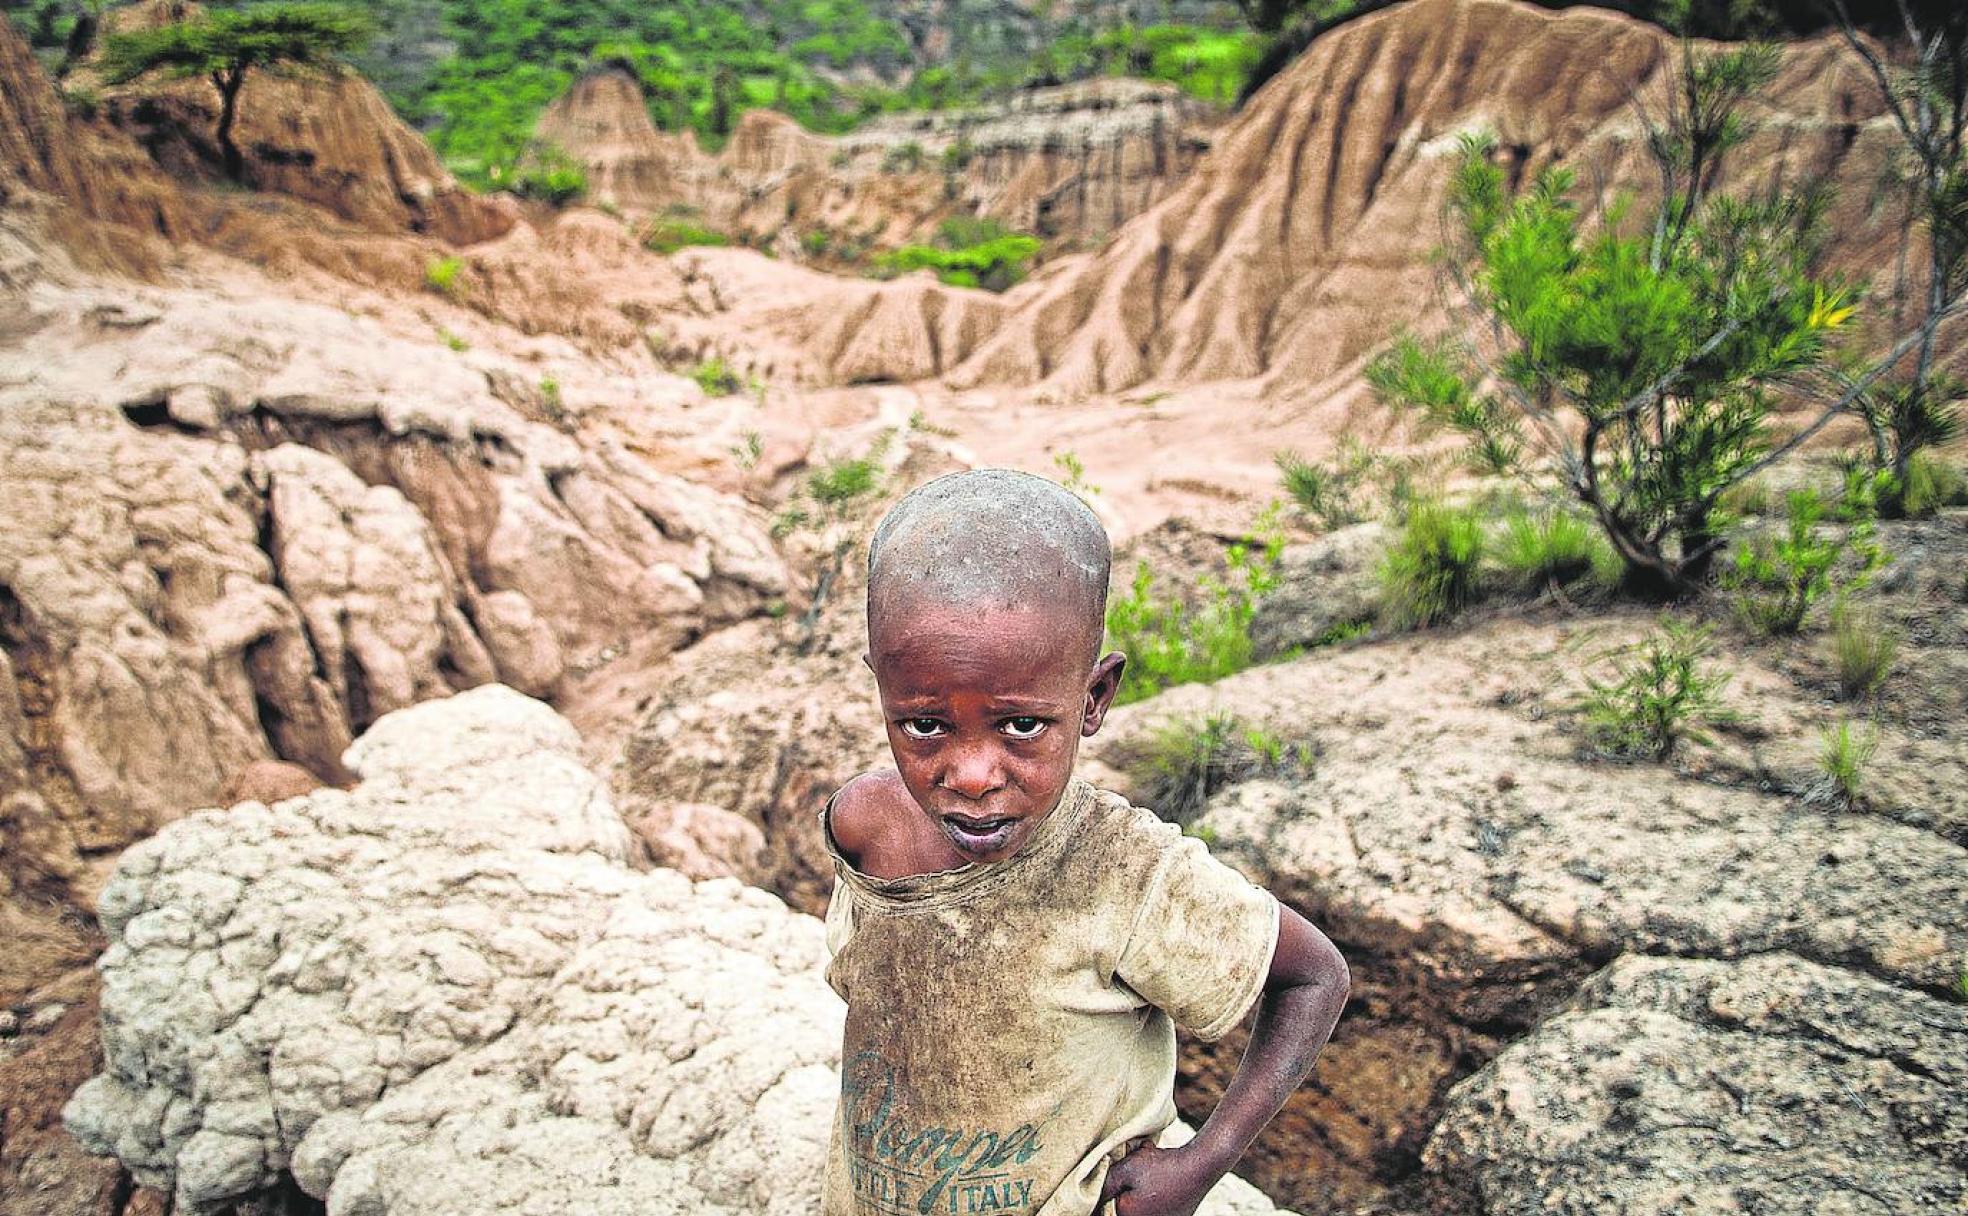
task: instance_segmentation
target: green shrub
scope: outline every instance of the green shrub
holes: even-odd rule
[[[1586,521],[1569,512],[1553,510],[1534,515],[1519,505],[1505,514],[1502,540],[1497,555],[1500,564],[1528,590],[1570,583],[1606,567],[1609,559],[1595,549],[1611,553],[1611,548]]]
[[[469,349],[468,343],[461,337],[450,330],[441,328],[438,332],[439,337],[449,349],[455,352],[463,352]]]
[[[1875,613],[1857,610],[1842,602],[1832,612],[1832,649],[1836,673],[1841,693],[1847,700],[1868,697],[1878,690],[1890,673],[1898,652],[1899,640],[1898,633]]]
[[[1849,721],[1841,721],[1823,733],[1819,761],[1819,769],[1830,789],[1835,790],[1848,806],[1858,800],[1863,788],[1865,770],[1879,746],[1877,729],[1856,730]]]
[[[1069,450],[1054,455],[1054,464],[1063,473],[1062,487],[1086,500],[1101,493],[1100,487],[1087,480],[1084,464],[1076,454]]]
[[[459,281],[464,262],[459,257],[448,256],[435,259],[428,263],[425,269],[425,284],[426,288],[448,298],[456,298],[462,291],[462,285]]]
[[[1164,819],[1186,827],[1202,813],[1212,795],[1224,788],[1257,777],[1311,776],[1316,760],[1316,749],[1310,741],[1288,741],[1274,732],[1250,726],[1232,713],[1221,712],[1165,720],[1144,736],[1118,750],[1117,760],[1132,782],[1134,796]]]
[[[742,382],[738,375],[721,356],[715,356],[694,366],[687,374],[707,396],[716,397],[731,395],[739,391]]]
[[[1900,505],[1907,518],[1925,518],[1945,507],[1968,505],[1968,480],[1958,468],[1941,461],[1925,450],[1919,450],[1909,458],[1904,484],[1900,492]]]
[[[538,390],[543,412],[548,420],[556,424],[563,424],[567,419],[567,412],[562,398],[560,384],[556,377],[549,375],[541,379],[538,385]]]
[[[951,286],[969,287],[1002,292],[1022,281],[1041,247],[1038,238],[1021,234],[1011,234],[976,244],[946,249],[923,245],[910,245],[876,256],[873,269],[877,277],[892,277],[922,269],[931,269],[940,281]]]
[[[880,463],[874,455],[833,460],[809,476],[807,490],[814,501],[828,508],[839,508],[859,497],[873,492],[880,480]]]
[[[1413,503],[1405,512],[1398,533],[1377,570],[1381,594],[1381,618],[1391,629],[1423,628],[1447,620],[1474,600],[1484,541],[1483,521],[1478,510],[1426,500]]]
[[[1374,457],[1363,447],[1349,440],[1341,449],[1338,459],[1331,465],[1310,463],[1292,451],[1280,451],[1273,456],[1285,490],[1303,513],[1330,531],[1359,521],[1362,517],[1357,504],[1357,494],[1373,469]]]
[[[1273,511],[1259,519],[1257,529],[1228,551],[1229,576],[1223,580],[1205,575],[1197,581],[1196,605],[1156,593],[1153,574],[1145,563],[1138,564],[1128,593],[1109,603],[1106,622],[1110,648],[1122,651],[1128,660],[1116,703],[1136,702],[1177,684],[1213,681],[1250,666],[1254,659],[1250,627],[1258,602],[1275,588],[1277,566],[1284,542]]]
[[[664,255],[672,254],[685,247],[722,247],[732,244],[729,235],[677,217],[665,217],[651,220],[644,228],[641,240],[645,249]]]
[[[883,170],[889,172],[913,172],[922,166],[925,154],[921,144],[913,141],[909,141],[887,149],[883,158]]]
[[[1587,693],[1583,702],[1586,735],[1595,749],[1606,756],[1666,760],[1683,741],[1707,743],[1704,726],[1729,720],[1730,715],[1721,707],[1720,694],[1730,675],[1706,670],[1705,661],[1713,650],[1708,629],[1688,626],[1669,618],[1643,641],[1609,654],[1613,678],[1604,682],[1587,674]]]
[[[1862,568],[1844,581],[1845,589],[1860,587],[1884,557],[1873,543],[1867,476],[1858,472],[1848,478],[1847,493],[1839,513],[1851,522],[1843,534],[1819,530],[1831,508],[1814,490],[1793,491],[1789,496],[1785,533],[1777,537],[1759,536],[1736,550],[1732,564],[1724,570],[1722,582],[1733,593],[1736,612],[1750,629],[1765,636],[1797,633],[1809,609],[1833,586],[1834,568],[1849,548],[1858,555]]]
[[[544,147],[535,149],[515,167],[506,182],[506,188],[516,196],[545,202],[558,207],[579,199],[586,194],[587,178],[583,168],[558,148]]]

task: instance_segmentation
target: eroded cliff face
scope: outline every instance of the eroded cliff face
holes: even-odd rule
[[[245,158],[241,183],[252,189],[304,200],[365,231],[423,233],[452,244],[476,243],[506,233],[517,219],[514,208],[467,192],[443,167],[428,144],[399,120],[373,85],[351,72],[277,73],[250,71],[240,91],[233,139]],[[130,136],[172,179],[193,182],[224,182],[223,159],[214,133],[221,103],[216,89],[202,77],[173,81],[161,75],[120,86],[104,86],[91,61],[82,63],[71,76],[72,85],[99,95],[92,122]],[[196,15],[199,7],[184,0],[155,0],[108,13],[105,32],[150,27]]]
[[[660,132],[649,121],[640,85],[623,71],[605,70],[585,77],[543,114],[536,133],[588,167],[591,198],[646,213],[685,208],[720,230],[767,239],[784,230],[891,246],[925,238],[949,215],[983,216],[1068,246],[1096,242],[1168,194],[1194,165],[1221,119],[1219,113],[1165,85],[1129,80],[1103,80],[1033,91],[1002,104],[962,112],[896,116],[839,137],[818,136],[769,111],[748,111],[721,154],[702,153],[692,135]],[[787,256],[808,256],[814,251],[789,238],[780,250]]]
[[[365,724],[390,711],[494,680],[550,697],[567,676],[631,641],[663,652],[750,614],[787,590],[784,571],[760,509],[672,474],[609,434],[583,433],[535,374],[491,353],[468,359],[431,341],[407,341],[371,320],[325,307],[155,289],[138,302],[42,282],[18,302],[49,362],[28,366],[14,347],[0,426],[0,640],[7,784],[5,868],[12,892],[88,908],[103,860],[189,807],[212,802],[254,764],[284,760],[329,783],[346,777],[339,756]],[[14,993],[49,976],[10,976]]]
[[[1261,377],[1272,394],[1299,394],[1357,373],[1358,362],[1401,327],[1425,324],[1443,311],[1429,252],[1441,243],[1441,208],[1459,133],[1493,130],[1520,180],[1561,161],[1577,170],[1581,183],[1605,183],[1604,196],[1651,189],[1651,171],[1631,98],[1658,94],[1675,63],[1673,40],[1657,28],[1593,8],[1553,12],[1500,0],[1420,0],[1355,21],[1320,39],[1254,97],[1175,194],[1124,229],[1101,253],[1046,283],[952,379],[957,385],[1038,383],[1065,397],[1123,390],[1146,381],[1176,383]],[[1726,186],[1752,191],[1766,182],[1824,180],[1841,187],[1833,222],[1848,267],[1881,266],[1904,224],[1870,207],[1893,133],[1880,123],[1878,94],[1846,47],[1830,38],[1787,46],[1780,75],[1755,113],[1757,132],[1727,161]]]

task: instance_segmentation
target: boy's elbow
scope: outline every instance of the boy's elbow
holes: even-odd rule
[[[1288,906],[1281,905],[1278,943],[1273,960],[1271,985],[1281,987],[1309,986],[1332,994],[1336,1003],[1343,1004],[1350,991],[1350,970],[1344,958],[1329,937]]]

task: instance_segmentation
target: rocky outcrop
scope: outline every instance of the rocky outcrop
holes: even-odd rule
[[[1857,1204],[1878,1172],[1908,1162],[1905,1196],[1958,1195],[1968,1180],[1947,1106],[1951,1074],[1889,1064],[1941,1051],[1961,1016],[1940,1009],[1968,958],[1968,852],[1935,823],[1812,800],[1807,775],[1746,767],[1730,753],[1774,735],[1809,740],[1840,711],[1740,651],[1730,654],[1732,737],[1686,759],[1687,770],[1586,761],[1572,722],[1581,660],[1650,626],[1640,614],[1575,622],[1492,621],[1456,632],[1327,649],[1205,686],[1185,686],[1116,712],[1091,747],[1097,776],[1127,786],[1097,762],[1124,758],[1130,741],[1166,722],[1218,709],[1316,748],[1312,779],[1251,781],[1218,794],[1196,826],[1216,851],[1305,913],[1340,943],[1355,981],[1348,1013],[1313,1078],[1252,1150],[1251,1174],[1283,1202],[1334,1211],[1436,1191],[1444,1210],[1642,1212],[1719,1204],[1745,1176],[1729,1163],[1771,1152],[1748,1176],[1775,1198],[1807,1185]],[[1209,1110],[1243,1045],[1186,1048],[1184,1113]],[[1592,971],[1624,956],[1649,956],[1690,975],[1686,1000],[1612,996],[1643,963],[1636,957],[1580,989]],[[1928,761],[1911,742],[1926,726],[1886,729],[1873,777],[1885,788]],[[1851,1169],[1815,1172],[1808,1159],[1779,1152],[1787,1134],[1810,1127],[1822,1153],[1847,1157]],[[1813,1047],[1802,1015],[1765,1013],[1818,1007],[1829,1043]],[[1834,1119],[1829,1110],[1842,1075],[1862,1097]],[[1839,1029],[1845,1011],[1877,999],[1880,1013]],[[1667,1130],[1699,1110],[1713,1130]],[[1788,1108],[1784,1095],[1810,1086],[1816,1103]],[[1590,1013],[1554,1017],[1575,996]]]
[[[514,209],[465,190],[444,168],[428,144],[398,118],[374,86],[351,71],[275,73],[249,72],[239,94],[233,139],[245,158],[242,182],[254,190],[284,195],[317,205],[365,232],[419,232],[453,244],[473,244],[506,233],[517,219]],[[97,92],[96,121],[132,138],[172,179],[195,182],[223,179],[223,160],[215,133],[220,106],[217,90],[201,76],[186,80],[144,79],[121,86],[103,86],[89,61],[70,74],[71,86]],[[158,0],[109,12],[109,31],[144,28],[201,15],[198,6],[182,0]]]
[[[769,238],[783,230],[888,247],[931,237],[939,221],[954,215],[986,217],[1059,243],[1093,243],[1160,200],[1181,181],[1205,148],[1221,114],[1166,85],[1118,78],[1030,91],[1007,101],[957,112],[904,115],[876,120],[840,138],[814,135],[781,115],[756,110],[745,114],[722,153],[704,154],[691,134],[659,132],[649,120],[640,84],[620,69],[604,69],[584,77],[542,114],[535,135],[565,151],[588,169],[590,197],[641,212],[688,211],[723,232]],[[789,235],[778,244],[788,257],[821,256],[810,247]]]
[[[140,1181],[172,1192],[178,1212],[194,1216],[291,1181],[334,1211],[398,1216],[535,1211],[544,1198],[579,1212],[803,1213],[812,1210],[836,1095],[842,1007],[824,982],[821,923],[728,878],[695,884],[671,871],[633,871],[629,838],[604,785],[575,760],[579,742],[564,719],[508,689],[490,686],[383,718],[347,754],[361,784],[269,807],[251,803],[185,818],[125,854],[101,906],[113,943],[101,959],[105,1071],[80,1089],[65,1111],[67,1126],[93,1151],[116,1154]],[[1204,1212],[1261,1216],[1275,1210],[1246,1185],[1227,1178]]]
[[[760,510],[667,473],[608,433],[572,434],[507,404],[524,373],[490,351],[467,359],[432,342],[409,342],[368,319],[325,308],[162,289],[131,299],[41,284],[27,299],[41,362],[13,357],[0,428],[0,758],[8,791],[0,812],[7,889],[21,910],[46,905],[52,967],[71,955],[55,930],[63,901],[89,905],[92,865],[274,758],[337,782],[348,739],[386,712],[496,679],[544,697],[630,640],[661,654],[786,593],[785,573]]]
[[[1627,957],[1592,978],[1570,1005],[1454,1091],[1424,1157],[1429,1169],[1460,1181],[1486,1211],[1542,1211],[1568,1216],[1713,1210],[1718,1201],[1790,1211],[1871,1210],[1899,1213],[1947,1212],[1968,1203],[1968,1117],[1959,1098],[1968,1079],[1960,1044],[1968,1034],[1968,1009],[1778,951],[1733,962]]]
[[[1622,188],[1645,192],[1654,180],[1630,99],[1659,91],[1676,62],[1673,40],[1658,28],[1590,7],[1556,13],[1506,0],[1418,0],[1354,21],[1322,37],[1252,99],[1174,194],[1128,226],[1096,256],[1047,282],[951,379],[959,385],[1042,382],[1062,397],[1121,390],[1145,381],[1188,382],[1262,377],[1272,393],[1305,395],[1334,377],[1352,377],[1360,360],[1401,327],[1422,324],[1441,311],[1429,252],[1440,243],[1440,209],[1461,132],[1492,129],[1520,178],[1562,161],[1606,199]],[[1882,103],[1856,60],[1834,37],[1789,46],[1755,134],[1728,162],[1729,182],[1751,191],[1778,176],[1843,185],[1833,221],[1849,266],[1882,266],[1904,224],[1872,207],[1873,187],[1895,135],[1873,120]]]

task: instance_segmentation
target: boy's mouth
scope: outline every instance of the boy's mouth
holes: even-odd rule
[[[1018,822],[1015,818],[996,818],[975,820],[953,815],[946,815],[941,818],[946,833],[960,850],[970,853],[985,854],[997,851],[1003,847]]]

